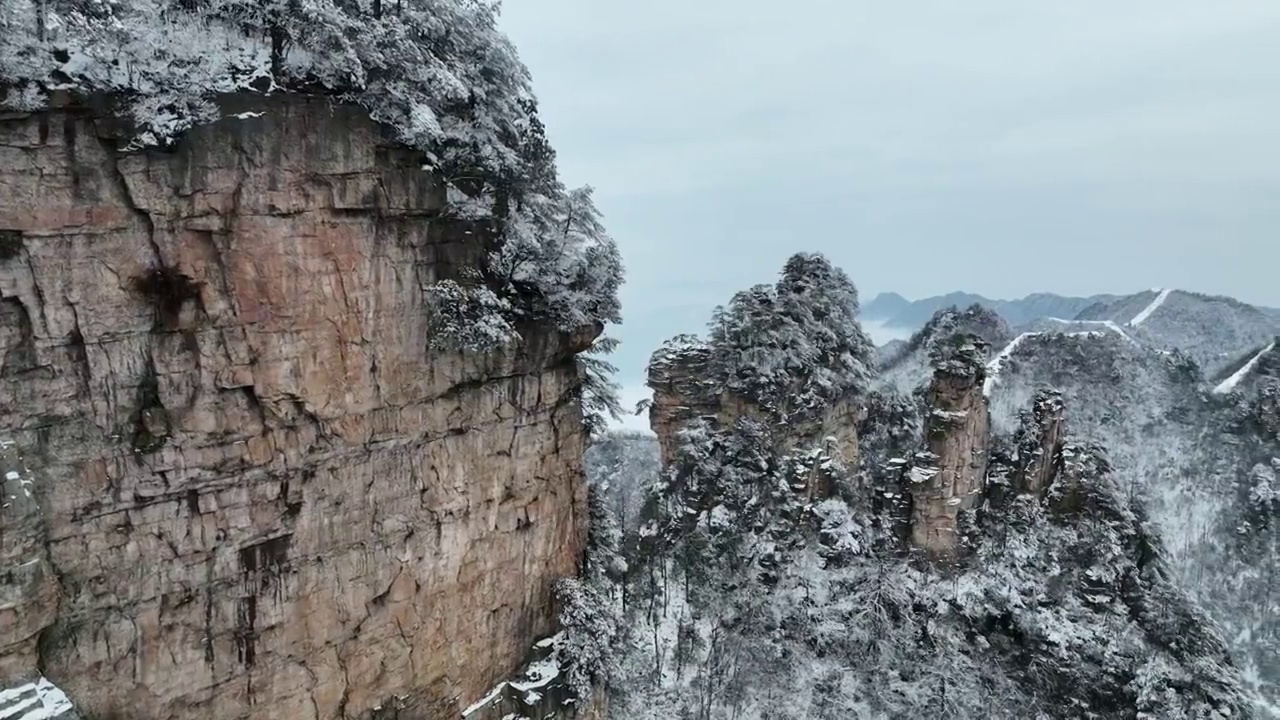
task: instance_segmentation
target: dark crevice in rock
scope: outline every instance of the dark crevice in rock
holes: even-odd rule
[[[31,320],[26,308],[16,297],[0,298],[0,353],[0,377],[11,377],[33,369],[37,366],[37,357]]]
[[[92,372],[88,355],[86,341],[81,329],[79,312],[75,305],[68,303],[72,313],[73,327],[67,338],[67,346],[79,380],[80,390],[84,397],[89,397]]]
[[[155,329],[172,331],[178,328],[181,311],[187,302],[200,303],[200,285],[189,276],[172,267],[154,266],[132,280],[132,289],[151,305],[155,314]]]
[[[158,378],[153,358],[148,354],[144,372],[136,390],[135,410],[132,423],[131,445],[139,457],[157,451],[166,444],[171,432],[171,422],[168,412],[160,399]]]
[[[21,232],[17,230],[10,230],[0,229],[0,262],[11,260],[20,256],[25,248]]]

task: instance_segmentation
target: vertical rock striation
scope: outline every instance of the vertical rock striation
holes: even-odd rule
[[[1060,468],[1066,432],[1064,416],[1065,408],[1060,392],[1046,389],[1038,393],[1015,439],[1017,446],[1017,461],[1013,476],[1017,492],[1043,497]]]
[[[989,416],[983,392],[985,343],[977,336],[961,335],[938,347],[932,358],[935,370],[927,395],[929,411],[925,424],[925,451],[919,454],[909,476],[912,501],[910,536],[911,544],[935,560],[952,560],[962,553],[960,518],[963,513],[972,510],[981,498],[985,478],[989,437]]]
[[[42,670],[89,715],[160,719],[361,719],[392,706],[419,717],[451,717],[519,665],[533,639],[552,630],[552,581],[577,572],[587,521],[580,462],[583,440],[573,355],[591,343],[597,327],[571,335],[528,327],[522,345],[486,356],[431,352],[423,287],[481,263],[488,250],[470,226],[447,215],[443,185],[418,154],[397,146],[360,111],[311,97],[224,98],[222,121],[192,131],[170,150],[123,153],[102,115],[76,107],[0,119],[0,428],[5,470],[18,473],[31,496],[4,507],[0,554],[8,569],[0,584],[0,672],[15,680]]]

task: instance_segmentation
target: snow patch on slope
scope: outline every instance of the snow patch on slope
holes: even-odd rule
[[[1098,325],[1114,332],[1127,341],[1136,345],[1139,344],[1116,323],[1110,320],[1071,320],[1054,317],[1048,317],[1044,319],[1051,322],[1063,324]]]
[[[1132,327],[1137,327],[1147,320],[1167,299],[1174,289],[1153,289],[1157,294],[1153,301],[1126,324]]]
[[[996,383],[999,373],[1007,359],[1026,338],[1043,334],[1038,332],[1026,332],[1016,337],[994,358],[987,364],[987,376],[984,382],[983,393],[989,396]]]
[[[1273,350],[1277,344],[1273,341],[1254,356],[1243,366],[1232,375],[1213,389],[1214,394],[1226,394],[1235,389],[1238,385],[1253,369],[1262,357]]]

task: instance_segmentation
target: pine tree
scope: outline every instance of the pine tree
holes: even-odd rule
[[[735,295],[727,306],[715,310],[710,335],[713,370],[731,391],[753,401],[780,420],[807,420],[846,394],[863,392],[869,379],[873,347],[857,322],[857,291],[847,276],[821,255],[800,253],[789,259],[776,286],[759,285]]]

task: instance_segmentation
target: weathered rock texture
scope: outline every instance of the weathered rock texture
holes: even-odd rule
[[[980,360],[973,362],[946,362],[936,370],[927,395],[930,411],[926,421],[926,451],[919,455],[920,464],[910,471],[912,503],[910,526],[912,544],[934,559],[944,560],[953,559],[961,553],[960,517],[972,510],[981,499],[985,477],[989,439],[989,422],[987,406],[982,390],[984,377]]]
[[[720,414],[719,395],[709,374],[710,348],[695,336],[682,335],[669,340],[653,354],[647,369],[647,384],[652,391],[652,404],[649,409],[650,427],[659,439],[660,461],[663,467],[669,466],[675,456],[678,430],[686,423],[703,418],[714,419]]]
[[[1066,432],[1064,416],[1065,408],[1060,392],[1046,390],[1039,393],[1016,440],[1018,447],[1018,458],[1014,476],[1017,489],[1021,493],[1043,496],[1059,469]]]
[[[776,449],[785,451],[798,447],[807,448],[821,446],[850,468],[856,467],[859,455],[857,428],[862,418],[861,406],[856,398],[851,397],[835,403],[811,420],[779,423],[755,403],[726,389],[717,381],[709,367],[711,349],[696,336],[682,335],[669,340],[653,354],[647,369],[647,384],[653,393],[649,414],[651,427],[659,441],[661,463],[665,467],[675,458],[680,428],[695,420],[706,420],[721,428],[731,428],[740,418],[752,419],[775,431],[772,435]],[[818,488],[807,488],[810,496],[821,493]]]
[[[594,328],[573,337],[529,329],[524,346],[486,357],[430,354],[422,287],[478,262],[486,250],[466,226],[443,217],[444,189],[416,154],[394,146],[363,114],[316,98],[228,98],[223,121],[193,131],[169,151],[119,152],[108,123],[89,110],[71,108],[0,119],[0,436],[6,439],[6,470],[20,457],[33,496],[3,508],[0,558],[9,569],[0,586],[0,672],[45,672],[91,717],[297,720],[369,717],[381,703],[404,709],[399,717],[452,717],[517,667],[533,639],[552,630],[551,582],[577,570],[585,532],[585,492],[579,467],[583,441],[572,355],[590,342]]]

